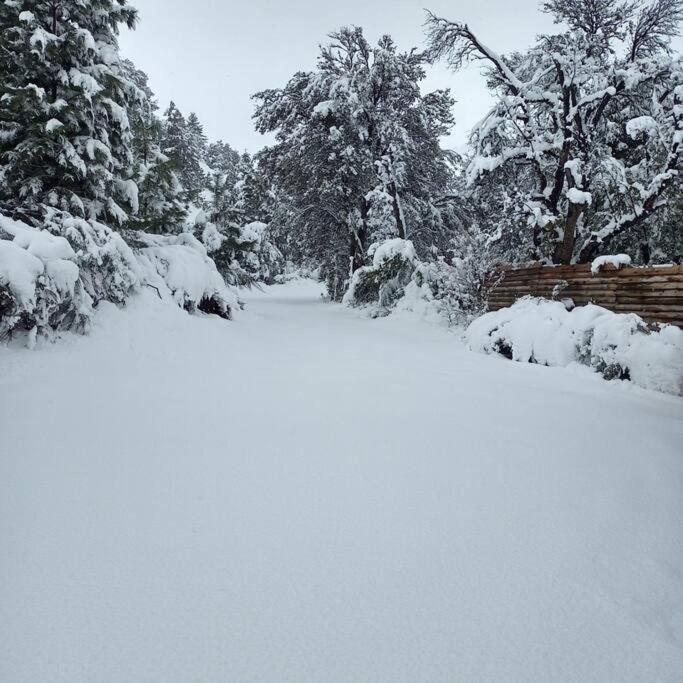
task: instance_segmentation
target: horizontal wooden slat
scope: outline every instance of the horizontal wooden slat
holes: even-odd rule
[[[617,312],[634,312],[648,322],[662,321],[683,327],[683,265],[617,268],[609,264],[593,275],[589,264],[565,266],[545,266],[535,264],[525,267],[502,267],[492,273],[488,279],[488,286],[492,287],[489,297],[489,310],[496,310],[511,305],[516,300],[526,295],[559,299],[572,299],[576,305],[595,304]]]

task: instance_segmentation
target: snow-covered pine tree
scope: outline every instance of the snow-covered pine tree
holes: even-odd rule
[[[3,285],[3,324],[8,335],[22,330],[48,335],[57,328],[84,329],[88,324],[93,304],[103,299],[122,303],[139,281],[139,271],[131,250],[111,228],[121,226],[137,209],[137,187],[132,178],[131,134],[127,112],[134,102],[144,100],[144,94],[127,79],[118,54],[117,36],[121,24],[133,28],[137,14],[124,0],[26,0],[0,3],[0,213],[5,214],[0,232],[3,247],[14,252],[16,258],[31,261],[31,295],[25,298]]]
[[[201,123],[196,113],[191,112],[187,119],[187,130],[189,141],[192,161],[186,171],[186,183],[192,199],[197,202],[202,190],[206,187],[207,177],[207,168],[205,160],[207,149],[208,141]]]
[[[140,96],[138,89],[124,77],[118,57],[117,35],[121,24],[133,28],[138,14],[125,0],[64,0],[60,2],[45,0],[0,3],[0,33],[2,37],[2,57],[0,61],[0,201],[7,212],[34,221],[41,221],[49,207],[80,217],[120,224],[126,220],[128,211],[138,209],[135,186],[129,175],[132,160],[127,109],[131,101]]]
[[[328,289],[339,298],[343,292],[342,283],[365,262],[367,247],[372,241],[393,236],[405,237],[417,225],[421,201],[427,204],[446,189],[448,174],[446,156],[438,145],[439,138],[452,123],[450,95],[444,90],[422,96],[418,85],[424,77],[425,56],[413,50],[401,54],[387,35],[373,47],[366,41],[360,28],[345,28],[331,35],[332,42],[322,49],[315,72],[296,74],[283,89],[258,92],[255,119],[259,132],[276,132],[277,144],[260,154],[264,167],[270,169],[281,196],[290,198],[294,206],[283,215],[294,221],[286,228],[298,232],[308,254],[318,259],[328,276]]]
[[[269,223],[271,218],[272,202],[268,180],[259,168],[254,159],[249,153],[245,152],[241,156],[238,168],[238,179],[235,185],[236,190],[235,197],[235,207],[243,223],[258,222]]]
[[[164,121],[162,143],[162,153],[171,160],[173,169],[178,176],[185,191],[186,200],[192,204],[198,204],[201,191],[205,188],[206,178],[202,166],[203,156],[206,145],[206,138],[195,114],[190,115],[193,121],[192,127],[172,100],[164,114]]]
[[[128,114],[133,134],[134,179],[138,187],[138,213],[128,222],[131,227],[154,233],[173,233],[181,231],[187,211],[187,207],[184,201],[184,191],[174,170],[172,161],[161,152],[162,121],[157,114],[158,104],[148,84],[148,77],[144,72],[138,69],[129,61],[124,61],[123,65],[129,78],[147,97],[143,100],[137,100],[130,105]]]
[[[187,127],[190,143],[198,158],[203,160],[206,156],[208,141],[204,131],[203,126],[195,112],[191,112],[187,119]]]
[[[513,213],[523,220],[520,229],[532,233],[536,258],[546,258],[557,263],[590,260],[600,252],[609,252],[615,242],[638,244],[642,230],[653,224],[649,219],[670,200],[680,168],[683,137],[683,61],[671,55],[668,46],[683,19],[683,0],[653,0],[649,5],[620,0],[550,0],[542,7],[569,30],[557,35],[542,35],[529,51],[507,57],[496,54],[468,26],[429,15],[428,22],[432,56],[445,59],[456,70],[468,59],[479,59],[488,65],[487,79],[497,103],[472,133],[473,154],[466,173],[473,184],[486,174],[506,174],[501,185],[513,203]]]

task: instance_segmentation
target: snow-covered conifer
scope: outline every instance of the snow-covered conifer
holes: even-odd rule
[[[133,137],[132,145],[134,160],[134,179],[138,187],[138,212],[130,221],[131,227],[158,233],[180,232],[187,210],[184,200],[184,191],[174,170],[172,161],[161,152],[162,121],[157,114],[158,105],[148,84],[148,76],[127,60],[124,65],[131,81],[146,95],[145,99],[134,102],[128,111]]]
[[[164,121],[161,152],[171,160],[173,169],[177,174],[184,189],[186,198],[191,203],[197,203],[201,192],[207,182],[202,166],[203,156],[206,145],[206,139],[200,124],[195,114],[191,114],[192,126],[185,118],[173,101],[164,113]]]
[[[315,72],[296,73],[283,89],[265,91],[255,95],[258,103],[255,119],[260,132],[275,131],[277,143],[260,155],[261,164],[272,173],[278,191],[292,202],[291,210],[279,214],[292,222],[286,228],[299,234],[308,255],[315,255],[329,276],[328,288],[336,296],[342,296],[341,282],[365,263],[367,245],[381,238],[410,236],[417,228],[424,205],[444,191],[448,174],[446,158],[437,141],[451,124],[450,97],[444,90],[422,96],[418,85],[424,77],[425,56],[415,51],[401,53],[387,35],[372,47],[359,28],[345,28],[331,35],[331,44],[322,48]]]
[[[123,0],[67,0],[60,2],[25,0],[21,2],[3,2],[0,6],[0,33],[2,37],[2,56],[0,63],[0,198],[6,211],[34,220],[41,220],[48,206],[87,219],[97,219],[119,225],[137,208],[135,186],[128,178],[132,161],[127,106],[141,93],[123,75],[118,54],[117,35],[121,24],[133,28],[138,14]]]

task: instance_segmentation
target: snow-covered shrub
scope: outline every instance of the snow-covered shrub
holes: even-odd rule
[[[156,289],[160,297],[170,296],[179,306],[190,312],[200,311],[216,314],[227,319],[231,318],[240,305],[236,295],[231,291],[218,271],[214,262],[207,254],[206,248],[190,233],[167,236],[131,231],[126,233],[126,240],[135,247],[136,256],[142,270],[144,284]]]
[[[472,322],[466,332],[466,341],[470,349],[479,352],[500,354],[519,362],[529,362],[552,366],[566,366],[574,362],[588,365],[608,379],[628,379],[643,387],[677,395],[683,395],[683,330],[671,325],[649,326],[636,314],[618,314],[592,304],[568,310],[562,303],[525,296],[510,307],[486,314]]]
[[[468,323],[486,310],[488,294],[493,284],[487,260],[471,258],[455,258],[451,264],[441,257],[436,260],[420,264],[416,270],[414,278],[417,285],[424,290],[428,290],[441,316],[451,325],[460,325]]]
[[[140,273],[139,266],[132,251],[120,234],[103,224],[92,220],[88,221],[60,211],[48,209],[45,221],[45,228],[55,235],[64,236],[75,252],[81,279],[88,294],[92,297],[94,305],[103,300],[109,301],[119,304],[123,303],[140,282]]]
[[[372,265],[360,268],[354,273],[343,301],[347,305],[359,306],[377,304],[377,314],[386,314],[397,301],[403,296],[405,289],[412,277],[418,262],[412,241],[397,238],[373,245],[368,250],[373,259]]]
[[[227,227],[220,227],[210,221],[199,225],[198,233],[207,252],[215,262],[219,271],[230,285],[249,286],[257,282],[273,283],[284,267],[284,259],[282,254],[270,241],[267,236],[268,225],[260,222],[252,222],[242,226],[232,224]]]
[[[38,334],[49,337],[56,331],[69,329],[81,332],[87,330],[94,308],[101,299],[121,303],[140,282],[140,268],[131,250],[117,233],[94,221],[87,221],[56,211],[49,211],[44,230],[0,215],[0,338],[4,339],[16,333],[27,332],[31,341]]]
[[[243,242],[247,242],[251,247],[249,251],[245,253],[245,269],[250,272],[256,281],[271,284],[275,282],[276,277],[284,272],[285,264],[283,254],[270,240],[268,236],[268,224],[254,220],[241,228],[241,238]],[[238,252],[238,261],[240,254]]]
[[[188,311],[200,310],[230,318],[239,305],[237,298],[228,288],[203,246],[189,233],[165,236],[129,231],[122,235],[99,223],[51,211],[43,229],[0,215],[0,340],[26,333],[30,344],[38,336],[51,337],[57,332],[65,330],[84,332],[88,330],[95,307],[101,300],[121,304],[141,285],[149,285]]]
[[[498,283],[495,274],[495,265],[496,261],[485,236],[475,229],[463,229],[458,235],[451,239],[447,258],[438,254],[437,249],[433,248],[433,259],[417,263],[412,281],[399,305],[400,308],[427,314],[431,317],[435,314],[450,326],[465,325],[487,310],[487,303],[489,292]]]

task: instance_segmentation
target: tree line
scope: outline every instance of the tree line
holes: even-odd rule
[[[502,56],[486,45],[485,35],[456,20],[426,15],[426,48],[402,51],[387,34],[372,44],[359,26],[339,29],[321,46],[314,70],[295,73],[285,85],[254,94],[256,130],[274,134],[275,143],[250,156],[221,141],[209,142],[195,113],[184,116],[172,101],[162,113],[143,70],[119,55],[117,36],[122,27],[135,28],[138,13],[123,0],[24,0],[0,3],[0,213],[70,237],[68,216],[102,223],[126,237],[130,230],[154,234],[195,233],[230,284],[272,280],[288,263],[319,270],[333,299],[341,299],[354,272],[370,263],[378,244],[394,238],[412,241],[418,259],[483,271],[495,262],[586,262],[604,253],[625,252],[638,264],[679,260],[683,257],[681,154],[683,139],[683,63],[670,47],[683,18],[683,0],[548,0],[538,8],[554,17],[559,32],[540,36],[530,48]],[[480,66],[495,103],[471,132],[468,150],[461,155],[444,148],[442,141],[453,125],[453,98],[449,90],[422,91],[427,68],[442,59],[455,71],[474,59]]]

